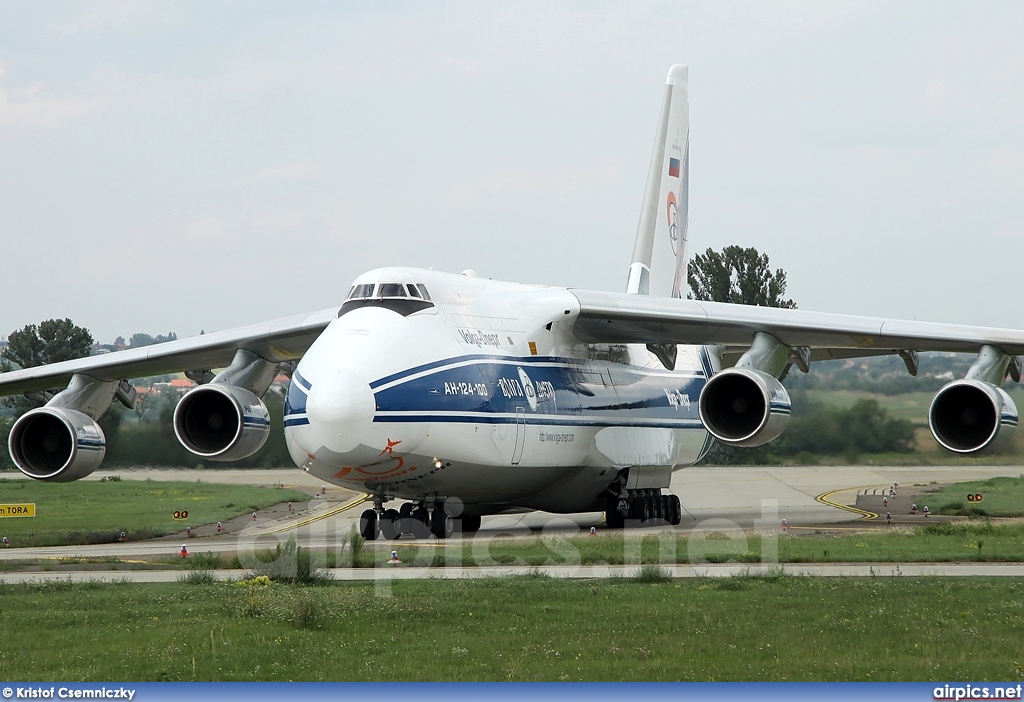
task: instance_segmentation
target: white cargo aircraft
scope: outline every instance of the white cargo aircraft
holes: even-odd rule
[[[791,364],[806,372],[811,361],[898,353],[916,375],[919,350],[977,353],[966,378],[950,382],[937,393],[929,409],[929,426],[939,444],[957,454],[972,456],[1000,449],[1019,422],[1017,410],[1001,385],[1007,376],[1020,380],[1023,331],[890,320],[683,300],[688,192],[688,135],[687,67],[675,66],[669,71],[626,290],[620,294],[518,284],[412,268],[382,268],[358,277],[341,307],[138,349],[10,372],[0,377],[0,396],[27,392],[48,401],[16,421],[8,439],[12,458],[23,473],[39,480],[72,481],[90,474],[103,460],[106,442],[97,421],[115,398],[132,407],[135,393],[126,379],[182,371],[201,384],[181,398],[173,418],[175,434],[186,449],[207,460],[230,461],[249,456],[262,446],[269,432],[269,413],[261,399],[283,363],[295,362],[284,412],[286,441],[296,466],[325,481],[371,495],[373,505],[360,518],[365,538],[436,534],[439,538],[479,529],[481,515],[532,510],[566,513],[604,510],[609,528],[653,519],[680,523],[680,499],[666,493],[672,472],[700,460],[714,440],[737,446],[758,446],[778,437],[790,417],[790,398],[778,379]],[[397,498],[406,501],[399,511],[385,506]]]

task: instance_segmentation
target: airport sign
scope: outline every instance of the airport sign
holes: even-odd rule
[[[15,517],[36,517],[36,507],[35,503],[23,503],[21,504],[0,504],[0,518]]]

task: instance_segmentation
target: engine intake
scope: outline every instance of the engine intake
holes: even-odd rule
[[[791,412],[791,402],[787,391],[775,377],[764,372],[746,368],[730,368],[715,375],[708,381],[700,395],[698,406],[700,418],[705,428],[717,439],[730,445],[752,447],[763,445],[780,435],[788,423]]]
[[[173,419],[174,431],[180,443],[192,453],[211,460],[222,461],[239,460],[255,454],[264,444],[270,432],[270,415],[264,403],[254,394],[240,387],[222,384],[212,383],[191,390],[181,399],[175,410]]]
[[[981,455],[999,451],[1011,438],[1018,422],[1018,412],[1012,399],[1002,388],[984,381],[973,379],[962,379],[947,384],[935,394],[929,409],[929,427],[933,436],[940,445],[951,452],[966,455]]]
[[[8,443],[12,459],[21,472],[34,479],[52,482],[68,482],[82,478],[93,472],[103,461],[106,448],[105,437],[99,425],[90,417],[78,411],[60,407],[43,407],[29,411],[17,420],[11,429]]]

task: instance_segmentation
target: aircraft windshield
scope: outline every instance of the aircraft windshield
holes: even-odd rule
[[[339,317],[354,309],[368,307],[382,307],[406,316],[415,312],[434,307],[424,284],[386,282],[384,283],[370,283],[353,285],[347,298],[338,313]]]
[[[360,284],[352,287],[348,296],[348,299],[373,297],[374,284]]]
[[[379,286],[378,296],[383,298],[392,297],[407,297],[405,290],[404,285],[399,283],[384,283]]]

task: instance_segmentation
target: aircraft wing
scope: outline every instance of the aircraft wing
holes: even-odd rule
[[[571,290],[581,305],[573,333],[583,341],[604,343],[715,344],[741,348],[749,347],[756,332],[766,332],[791,348],[806,347],[811,350],[810,361],[877,355],[903,350],[977,353],[982,345],[992,345],[1008,355],[1024,354],[1024,331],[1016,330],[830,314],[802,310],[761,307],[629,294]]]
[[[0,374],[0,396],[66,387],[74,374],[85,374],[100,381],[113,381],[194,370],[222,368],[230,364],[237,349],[246,349],[271,362],[282,362],[300,358],[318,336],[337,315],[338,307],[309,314],[299,315],[149,346],[56,363]]]

